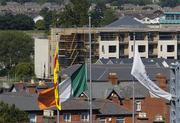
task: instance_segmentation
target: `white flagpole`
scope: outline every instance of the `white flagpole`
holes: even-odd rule
[[[134,82],[135,80],[133,76],[133,78],[133,119],[132,123],[135,123],[135,86],[134,88],[135,84]],[[133,60],[135,56],[135,31],[133,34]]]
[[[91,58],[91,16],[89,12],[89,76],[90,90],[90,101],[89,99],[90,107],[90,123],[94,123],[91,121],[93,121],[92,114],[92,84],[91,71],[91,63],[92,65],[91,61],[92,63]]]

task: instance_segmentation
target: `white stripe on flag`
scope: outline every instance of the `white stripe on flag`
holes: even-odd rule
[[[58,85],[59,87],[60,101],[60,103],[64,102],[68,99],[70,98],[72,90],[71,87],[71,80],[72,79],[68,78],[63,81]]]

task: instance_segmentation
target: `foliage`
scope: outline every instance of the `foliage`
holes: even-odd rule
[[[115,14],[114,10],[110,9],[106,9],[104,13],[104,16],[101,21],[101,25],[105,25],[109,24],[117,19],[116,15]]]
[[[31,61],[33,53],[33,39],[31,37],[24,33],[19,31],[4,31],[0,32],[0,43],[1,41],[0,50],[0,61],[1,65],[3,65],[8,71],[10,70],[20,62],[27,61]]]
[[[22,111],[21,111],[14,106],[16,105],[13,105],[9,106],[9,105],[2,102],[0,102],[0,123],[21,123],[28,122],[28,114],[26,112]]]
[[[56,23],[58,19],[57,12],[53,11],[51,11],[47,8],[45,8],[40,11],[40,15],[44,17],[44,21],[45,29],[48,30],[51,26],[55,27],[56,25]]]
[[[44,30],[45,28],[45,24],[44,20],[38,20],[35,25],[36,29],[40,30]]]
[[[27,79],[32,77],[33,75],[34,77],[34,66],[33,68],[34,65],[30,63],[24,62],[20,63],[18,63],[15,67],[14,71],[13,71],[18,79],[25,79],[26,78]]]
[[[34,28],[34,23],[33,19],[27,16],[28,15],[17,14],[19,15],[6,14],[4,15],[0,15],[0,29],[9,29],[24,30],[30,30]]]
[[[67,5],[66,5],[65,9],[63,13],[61,13],[61,25],[64,27],[71,27],[75,26],[76,27],[80,27],[84,26],[88,24],[88,12],[90,5],[90,3],[86,0],[71,0],[71,3]]]

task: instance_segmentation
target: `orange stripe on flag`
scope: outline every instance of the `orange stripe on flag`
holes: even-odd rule
[[[55,107],[56,106],[55,95],[54,96],[55,88],[57,87],[54,87],[47,89],[40,92],[38,98],[38,104],[40,109],[43,110],[51,107]]]

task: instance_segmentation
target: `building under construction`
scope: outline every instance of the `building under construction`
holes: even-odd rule
[[[92,58],[93,62],[100,58],[108,58],[112,59],[117,58],[117,59],[122,58],[133,58],[133,42],[136,41],[141,57],[148,58],[155,58],[176,59],[180,59],[180,28],[172,26],[161,26],[157,28],[150,28],[143,24],[135,20],[131,17],[124,17],[104,27],[98,28],[91,28],[92,46]],[[86,26],[81,28],[51,28],[50,49],[50,61],[51,65],[50,72],[53,67],[53,56],[56,44],[59,43],[59,59],[61,67],[66,67],[72,65],[72,64],[83,63],[88,60],[89,52],[89,30]]]

